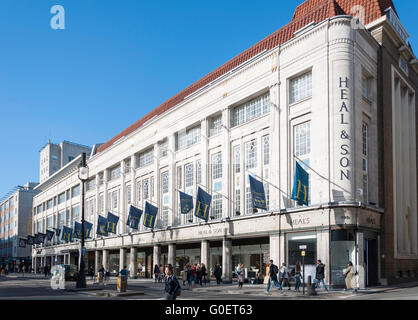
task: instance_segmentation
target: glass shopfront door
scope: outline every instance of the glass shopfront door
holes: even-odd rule
[[[239,263],[244,264],[245,279],[252,280],[258,278],[263,279],[266,269],[265,256],[269,254],[269,244],[256,244],[254,245],[247,245],[233,246],[232,251],[232,261],[233,271],[232,269],[233,278],[236,279],[237,278],[236,269]]]
[[[317,249],[317,239],[316,232],[307,232],[305,233],[297,233],[287,234],[286,238],[287,240],[287,248],[286,263],[288,267],[289,273],[296,266],[297,261],[303,262],[302,251],[299,246],[306,246],[307,249],[303,250],[307,253],[304,258],[305,268],[305,272],[304,279],[306,283],[309,275],[314,281],[316,273]],[[277,262],[277,265],[280,266],[283,262]]]
[[[345,287],[345,278],[342,271],[348,267],[348,262],[352,262],[356,266],[356,247],[354,230],[335,230],[331,232],[331,285],[339,287]]]

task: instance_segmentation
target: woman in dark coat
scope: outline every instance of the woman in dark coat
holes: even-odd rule
[[[222,272],[221,268],[219,264],[216,264],[215,270],[214,271],[214,275],[216,279],[217,283],[218,286],[221,282]]]

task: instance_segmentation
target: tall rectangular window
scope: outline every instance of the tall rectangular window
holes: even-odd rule
[[[312,72],[309,72],[305,74],[294,79],[290,80],[290,104],[294,103],[312,96]]]
[[[139,204],[142,200],[142,183],[143,182],[139,181],[137,183],[137,190],[138,198],[138,202]]]
[[[240,175],[241,169],[240,165],[241,159],[241,150],[240,146],[236,146],[233,148],[234,166],[233,173],[234,177],[233,182],[234,180],[234,215],[238,215],[238,212],[241,213],[241,204],[240,206],[241,196]]]
[[[368,202],[368,176],[369,175],[365,174],[363,176],[363,203],[368,204],[369,200]]]
[[[270,163],[270,142],[269,135],[267,135],[263,137],[263,159],[264,165],[269,165]]]
[[[373,92],[372,88],[373,84],[373,78],[371,77],[363,76],[362,81],[362,92],[363,98],[364,98],[371,102],[372,100],[373,102]]]
[[[58,216],[58,228],[59,228],[65,225],[65,219],[66,221],[65,212],[60,212]]]
[[[304,157],[310,154],[311,150],[310,133],[310,122],[305,122],[305,123],[298,125],[297,124],[294,128],[295,136],[295,150],[296,156],[297,156],[302,159],[304,159],[300,157]]]
[[[210,119],[209,128],[209,136],[214,136],[222,132],[222,115],[218,115]]]
[[[75,221],[79,222],[79,219],[80,207],[78,206],[74,207],[73,206],[71,214],[72,218],[71,224],[72,226]]]
[[[93,221],[95,212],[95,201],[97,201],[93,198],[88,201],[88,214],[90,217],[90,221]]]
[[[149,179],[145,179],[144,181],[143,179],[143,194],[144,200],[149,199]]]
[[[362,127],[362,145],[363,155],[366,156],[368,155],[368,126],[367,124],[363,122]]]
[[[154,176],[151,176],[150,181],[151,197],[154,197]]]
[[[51,216],[47,218],[47,224],[46,228],[49,229],[53,227],[53,217]]]
[[[222,178],[222,153],[220,152],[217,153],[212,155],[212,179],[214,180]]]
[[[212,219],[220,219],[222,216],[222,195],[221,197],[222,189],[222,152],[217,153],[212,155],[211,159],[212,165],[212,184],[214,192],[212,198]]]
[[[256,139],[245,144],[245,150],[246,156],[245,160],[246,170],[253,169],[257,167],[257,143]]]
[[[178,189],[182,189],[182,167],[180,166],[178,167],[177,168],[177,185]]]
[[[127,203],[129,206],[132,202],[131,185],[129,185],[126,187],[127,197]]]
[[[103,213],[105,209],[105,207],[104,194],[100,194],[99,198],[100,206],[100,212]]]
[[[233,148],[234,160],[234,172],[236,173],[240,173],[240,160],[241,162],[240,155],[240,146],[236,146]]]
[[[163,174],[162,172],[162,193],[165,194],[169,192],[169,182],[168,177],[169,179],[168,172],[164,172]]]
[[[80,185],[78,185],[72,188],[72,198],[73,198],[80,195]]]
[[[245,191],[245,214],[247,214],[248,215],[253,213],[252,200],[251,189],[250,191],[249,183],[247,183]]]
[[[118,200],[119,192],[120,191],[116,190],[112,192],[112,206],[113,210],[117,210],[118,208]]]
[[[267,211],[269,210],[270,206],[270,191],[269,193],[270,188],[270,184],[266,182],[264,182],[263,185],[264,185],[264,189],[266,197],[266,203]],[[270,171],[269,168],[264,168],[264,180],[267,181],[268,181],[270,177],[269,174]]]
[[[65,202],[65,192],[60,194],[59,193],[58,200],[58,204],[61,204]]]
[[[202,171],[201,160],[199,160],[196,162],[197,172],[197,184],[201,184],[202,182]]]
[[[166,138],[166,140],[160,143],[159,146],[159,156],[160,158],[164,158],[164,157],[168,156],[168,141]]]
[[[190,187],[194,185],[194,166],[192,162],[191,164],[187,164],[185,167],[185,186],[186,188]]]
[[[269,92],[248,102],[242,105],[238,106],[233,109],[232,116],[232,125],[237,126],[262,116],[270,112],[270,97]]]
[[[169,179],[168,172],[165,172],[161,174],[162,195],[162,209],[160,223],[161,221],[161,227],[165,227],[168,225],[169,205]]]

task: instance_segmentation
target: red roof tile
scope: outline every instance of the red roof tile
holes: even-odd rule
[[[100,153],[112,145],[117,141],[135,131],[154,117],[162,114],[182,102],[185,98],[221,76],[265,50],[269,50],[293,38],[294,32],[302,28],[313,21],[320,22],[328,18],[340,15],[350,14],[352,8],[357,5],[362,5],[365,9],[365,25],[383,16],[386,9],[391,7],[395,10],[392,0],[307,0],[296,8],[294,15],[291,22],[226,63],[168,100],[132,125],[98,148],[97,152]]]

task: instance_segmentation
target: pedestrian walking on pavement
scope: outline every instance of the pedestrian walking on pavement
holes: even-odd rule
[[[282,287],[287,286],[288,286],[288,290],[291,290],[291,287],[289,281],[289,273],[287,268],[286,263],[283,263],[280,269],[280,275],[279,273],[280,279],[280,284]]]
[[[44,269],[44,273],[46,279],[48,275],[48,266],[45,266]]]
[[[160,264],[159,267],[159,274],[158,283],[162,283],[164,279],[165,273],[163,266],[163,265]]]
[[[155,264],[154,269],[154,273],[155,283],[157,283],[157,280],[159,282],[160,273],[160,269],[158,265],[159,264]]]
[[[206,287],[207,281],[207,271],[206,267],[204,263],[202,263],[201,266],[201,274],[202,280]]]
[[[197,264],[195,264],[192,266],[193,282],[196,286],[197,280]]]
[[[218,264],[216,264],[214,272],[214,275],[216,279],[217,283],[217,285],[221,285],[220,284],[222,281],[221,276],[222,278],[222,270],[220,265]]]
[[[297,261],[296,264],[294,271],[295,285],[295,291],[300,292],[301,281],[302,273],[301,262],[299,261]]]
[[[189,263],[188,265],[188,273],[187,278],[188,276],[188,282],[189,288],[192,288],[193,286],[193,274],[194,272],[192,267]]]
[[[202,285],[202,275],[201,266],[199,263],[196,268],[196,278],[198,285],[199,283],[201,287]]]
[[[177,296],[180,296],[181,292],[181,287],[177,279],[173,273],[173,268],[171,264],[170,264],[166,267],[165,272],[164,282],[165,294],[165,300],[176,300]]]
[[[24,276],[26,271],[26,267],[24,264],[22,268],[22,274],[24,278]]]
[[[321,283],[322,283],[325,290],[326,291],[328,292],[328,289],[325,283],[325,264],[323,264],[321,260],[318,260],[317,263],[316,271],[315,284],[315,289],[317,289]]]
[[[343,270],[343,274],[345,278],[345,291],[350,290],[352,289],[354,293],[357,293],[356,277],[356,273],[353,266],[353,264],[350,260],[350,262],[348,262],[347,268]]]
[[[186,280],[188,283],[188,272],[189,268],[187,267],[190,265],[186,264],[184,267],[183,272],[183,286],[185,286]]]
[[[245,272],[244,265],[241,263],[237,265],[236,271],[238,279],[238,286],[240,290],[241,288],[242,290],[245,279]]]
[[[106,276],[104,267],[102,265],[101,267],[98,271],[98,272],[101,276],[104,282]]]
[[[283,293],[283,289],[277,278],[279,271],[278,267],[272,263],[275,261],[271,260],[270,259],[269,272],[269,278],[266,290],[266,293],[269,293],[271,285],[271,283],[272,281],[274,285],[279,288],[282,293]]]
[[[94,279],[94,270],[92,266],[90,266],[88,272],[91,277],[91,281],[92,280]]]

